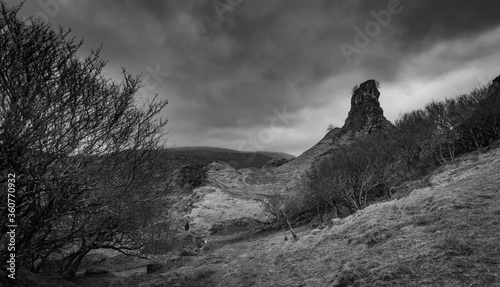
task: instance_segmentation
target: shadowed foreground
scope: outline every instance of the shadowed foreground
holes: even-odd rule
[[[82,286],[169,286],[466,286],[500,286],[500,244],[498,240],[500,229],[500,148],[486,153],[477,153],[466,155],[455,164],[443,167],[430,178],[428,187],[414,190],[406,197],[370,206],[352,216],[337,221],[323,229],[310,229],[305,226],[297,230],[299,240],[284,242],[281,232],[271,232],[245,236],[226,236],[224,240],[215,240],[198,256],[180,259],[175,267],[173,263],[155,273],[124,278],[108,277],[95,278],[85,277],[77,283]]]

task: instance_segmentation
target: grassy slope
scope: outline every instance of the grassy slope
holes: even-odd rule
[[[500,243],[498,239],[500,232],[500,149],[478,156],[469,155],[466,160],[456,165],[446,167],[444,171],[431,178],[432,186],[412,192],[408,197],[371,206],[353,216],[343,220],[343,224],[320,231],[304,232],[299,241],[275,245],[280,236],[262,244],[251,260],[236,260],[229,265],[217,286],[253,286],[247,281],[252,281],[257,286],[464,286],[500,286]],[[237,274],[249,274],[243,277]]]
[[[500,199],[500,148],[484,154],[467,155],[459,163],[444,167],[430,179],[431,186],[413,191],[409,196],[396,200],[372,205],[352,216],[342,220],[339,225],[313,230],[303,227],[298,230],[299,240],[284,242],[280,231],[246,237],[235,237],[224,244],[213,242],[210,250],[187,261],[183,267],[173,270],[165,270],[157,274],[144,275],[129,282],[131,287],[140,282],[150,282],[154,286],[222,286],[468,286],[500,286]]]

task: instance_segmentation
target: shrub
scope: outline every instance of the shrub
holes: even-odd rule
[[[353,86],[352,91],[352,96],[355,92],[359,87],[359,84],[358,86],[357,84]]]
[[[329,132],[335,129],[336,128],[333,124],[329,124],[326,130],[328,132]]]
[[[204,184],[206,180],[207,175],[206,174],[206,167],[202,165],[188,165],[182,167],[176,180],[178,185],[182,187],[186,187],[190,189],[196,188]]]
[[[428,172],[430,167],[455,161],[456,155],[488,146],[500,139],[500,85],[498,81],[490,85],[477,88],[467,94],[442,101],[434,101],[426,105],[425,108],[402,114],[395,122],[396,129],[385,134],[371,135],[358,139],[353,144],[333,151],[328,158],[315,165],[302,182],[308,208],[315,206],[321,208],[338,210],[343,206],[348,207],[351,213],[363,208],[372,200],[384,196],[391,183],[401,182],[416,171],[421,174]],[[403,166],[404,174],[393,172]],[[353,93],[359,87],[353,86]]]
[[[347,206],[351,213],[357,210],[364,208],[369,200],[374,198],[380,196],[381,187],[385,185],[388,178],[385,172],[385,168],[393,159],[395,155],[392,152],[390,136],[382,134],[372,134],[360,139],[351,145],[342,148],[336,151],[328,158],[322,161],[309,172],[304,181],[304,185],[308,191],[309,198],[319,205],[328,206],[333,209],[338,209],[340,205]]]
[[[427,155],[432,156],[437,164],[446,164],[455,160],[456,156],[462,153],[488,146],[494,141],[500,138],[500,99],[497,85],[478,87],[468,94],[462,95],[442,101],[434,101],[426,105],[424,109],[417,110],[401,115],[396,122],[397,131],[396,136],[399,149],[407,171],[417,168],[422,159],[426,160]]]
[[[165,187],[158,186],[164,176],[160,173],[164,167],[154,155],[164,142],[163,128],[167,121],[156,118],[168,102],[154,100],[140,108],[135,106],[134,95],[141,86],[141,79],[123,71],[123,81],[119,84],[106,77],[103,72],[106,62],[100,58],[98,50],[83,60],[76,55],[83,42],[75,43],[62,27],[57,33],[47,24],[33,20],[21,21],[17,17],[20,7],[8,8],[2,0],[0,8],[0,27],[4,27],[0,40],[0,146],[1,170],[16,175],[16,222],[18,227],[16,240],[17,266],[39,271],[45,262],[53,257],[62,259],[61,274],[74,275],[81,261],[91,249],[108,248],[135,253],[147,241],[151,224],[162,210],[158,199]],[[0,241],[5,241],[6,226],[2,225]],[[2,207],[0,213],[1,218],[7,218],[7,209]],[[5,255],[6,250],[1,250],[0,255]]]
[[[490,88],[485,87],[474,90],[471,94],[477,101],[473,108],[465,119],[458,124],[456,129],[459,136],[457,143],[460,152],[466,152],[476,150],[488,146],[500,138],[500,88],[498,83],[497,83],[490,86]]]

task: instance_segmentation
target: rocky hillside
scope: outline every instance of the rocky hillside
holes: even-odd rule
[[[176,254],[156,257],[155,262],[160,264],[158,270],[151,274],[146,274],[146,263],[135,269],[136,276],[124,278],[113,275],[88,276],[78,282],[80,286],[140,286],[144,287],[177,286],[203,287],[218,286],[281,286],[291,287],[356,286],[417,286],[446,287],[500,286],[500,245],[497,240],[500,229],[500,148],[466,155],[452,165],[444,166],[432,174],[422,187],[413,189],[406,197],[372,205],[352,216],[331,221],[324,229],[312,229],[305,226],[296,230],[299,239],[284,241],[281,231],[261,233],[252,235],[234,233],[223,236],[215,233],[196,256],[180,256]],[[219,208],[228,208],[221,202],[217,202]],[[230,205],[230,199],[225,204]]]
[[[293,160],[275,170],[275,174],[281,175],[288,182],[288,186],[293,186],[296,182],[312,164],[317,162],[323,157],[341,146],[349,144],[358,137],[372,133],[391,129],[395,127],[385,117],[379,101],[380,93],[377,87],[377,82],[374,80],[369,80],[360,84],[358,88],[354,90],[351,99],[351,107],[344,124],[342,128],[336,128],[330,131],[315,145]],[[289,181],[292,177],[292,182]]]
[[[341,146],[348,144],[357,138],[364,135],[393,128],[393,126],[384,116],[378,100],[380,96],[375,80],[368,80],[360,85],[353,93],[351,101],[351,109],[343,127],[329,131],[318,143],[296,158],[274,168],[252,169],[234,169],[230,165],[220,162],[210,163],[207,175],[208,183],[203,187],[196,189],[190,199],[191,207],[187,217],[193,232],[205,237],[210,235],[213,229],[222,226],[227,228],[241,222],[260,224],[266,221],[267,217],[261,203],[269,195],[275,192],[286,192],[289,188],[294,188],[306,171],[310,169],[311,165]]]
[[[332,130],[314,146],[295,159],[270,162],[261,169],[247,168],[237,169],[223,161],[214,161],[207,166],[206,183],[180,200],[168,211],[182,221],[179,227],[182,231],[177,249],[156,246],[166,252],[155,252],[147,259],[130,258],[121,255],[96,251],[81,268],[82,277],[75,284],[46,279],[54,284],[44,284],[45,277],[33,278],[33,286],[137,286],[148,287],[171,286],[291,286],[317,287],[328,286],[500,286],[500,246],[498,242],[500,231],[500,149],[499,144],[457,157],[452,164],[443,165],[426,177],[406,183],[398,188],[404,191],[390,201],[375,203],[343,219],[335,218],[319,229],[314,223],[296,228],[297,238],[285,241],[281,231],[260,228],[269,224],[271,218],[261,203],[274,193],[288,192],[312,166],[336,150],[370,133],[387,131],[394,128],[384,116],[378,100],[380,93],[374,80],[363,82],[353,93],[350,112],[343,127]],[[489,89],[498,89],[498,77]]]
[[[252,238],[247,241],[226,246],[200,259],[191,270],[197,272],[211,270],[212,275],[205,279],[209,286],[431,286],[500,286],[500,246],[497,239],[500,229],[500,149],[488,153],[467,155],[454,165],[444,167],[431,176],[426,187],[414,190],[407,197],[370,206],[354,215],[341,220],[335,220],[329,228],[299,231],[297,241],[283,242],[282,234],[277,233],[268,237]]]

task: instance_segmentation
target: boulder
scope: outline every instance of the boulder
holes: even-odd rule
[[[198,256],[198,253],[194,250],[190,248],[185,248],[181,251],[180,256],[184,257],[185,256]]]
[[[109,270],[101,268],[89,268],[85,270],[84,276],[93,276],[102,275],[106,275],[110,273]]]
[[[146,268],[147,272],[147,274],[153,273],[159,270],[165,266],[163,264],[155,263],[150,263],[152,264],[147,264]]]

